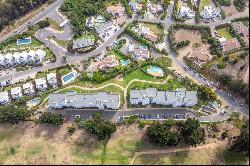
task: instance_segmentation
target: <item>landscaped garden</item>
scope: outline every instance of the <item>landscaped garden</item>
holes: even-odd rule
[[[224,28],[219,28],[215,30],[219,33],[219,35],[222,37],[224,37],[228,40],[233,38],[233,37],[228,30],[227,27],[222,27]]]

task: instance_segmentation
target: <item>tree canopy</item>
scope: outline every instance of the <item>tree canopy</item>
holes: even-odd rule
[[[205,130],[200,126],[200,122],[197,119],[193,118],[188,118],[184,123],[181,130],[181,133],[186,144],[196,147],[198,144],[205,143]]]
[[[13,124],[19,123],[20,121],[24,121],[30,118],[32,114],[32,111],[28,111],[27,109],[15,107],[17,106],[11,104],[1,107],[0,108],[0,122],[7,122]]]
[[[116,130],[116,125],[113,123],[107,120],[104,120],[102,117],[100,112],[95,112],[92,117],[92,118],[86,121],[84,126],[86,127],[87,131],[88,131],[93,134],[97,135],[98,139],[101,140],[105,140],[110,138],[113,132],[114,133]]]
[[[164,122],[165,123],[161,123],[158,121],[156,121],[147,128],[147,134],[152,142],[159,144],[160,146],[164,146],[168,145],[169,146],[173,146],[178,144],[180,140],[180,135],[179,133],[175,131],[171,131],[172,126],[173,128],[174,122],[172,119],[170,121],[169,119]]]
[[[11,22],[12,21],[26,14],[33,9],[50,0],[2,0],[4,1],[0,1],[0,32],[2,31],[5,26],[9,25]]]

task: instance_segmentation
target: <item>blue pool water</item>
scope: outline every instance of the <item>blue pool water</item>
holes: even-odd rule
[[[150,66],[148,70],[150,71],[148,72],[158,72],[163,73],[163,72],[162,68],[161,68],[157,66]]]
[[[23,38],[21,39],[17,39],[17,45],[28,44],[32,43],[31,42],[31,38]]]
[[[164,74],[164,72],[162,68],[154,65],[150,65],[148,69],[147,70],[148,73],[154,76],[163,76]]]
[[[39,97],[31,100],[33,104],[39,104],[41,100]]]
[[[69,73],[69,74],[63,77],[63,81],[66,82],[70,81],[73,77],[74,79],[74,74],[73,73]]]
[[[128,65],[129,64],[129,60],[125,60],[123,59],[121,60],[120,61],[121,65]]]

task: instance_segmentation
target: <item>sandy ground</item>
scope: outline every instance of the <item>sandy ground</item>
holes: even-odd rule
[[[234,15],[238,13],[239,13],[233,4],[233,0],[231,0],[231,5],[229,6],[221,6],[223,10],[225,13],[226,17],[229,17]]]
[[[189,40],[190,42],[189,46],[182,48],[178,50],[179,54],[178,58],[182,60],[184,56],[188,55],[188,53],[192,51],[193,47],[194,44],[197,43],[200,45],[202,44],[201,41],[201,36],[200,32],[192,30],[180,29],[175,32],[175,38],[176,42],[184,41],[185,40]]]
[[[247,56],[246,59],[241,59],[237,62],[239,63],[233,64],[227,63],[226,67],[223,69],[216,69],[220,74],[224,73],[232,75],[234,78],[235,79],[240,79],[238,80],[242,79],[245,83],[249,83],[249,56]],[[242,66],[245,65],[245,68],[242,70],[240,70],[241,65]]]

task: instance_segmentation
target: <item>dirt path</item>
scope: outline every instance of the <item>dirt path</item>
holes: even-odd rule
[[[249,65],[243,77],[243,79],[244,83],[248,84],[249,82]]]
[[[218,141],[218,142],[202,145],[195,148],[196,147],[192,147],[176,148],[171,148],[164,150],[154,150],[146,151],[136,152],[130,163],[130,165],[134,165],[133,164],[136,158],[137,157],[141,155],[150,154],[154,155],[155,154],[164,154],[180,152],[185,151],[191,151],[204,149],[208,149],[218,147],[222,147],[227,145],[227,141]]]

